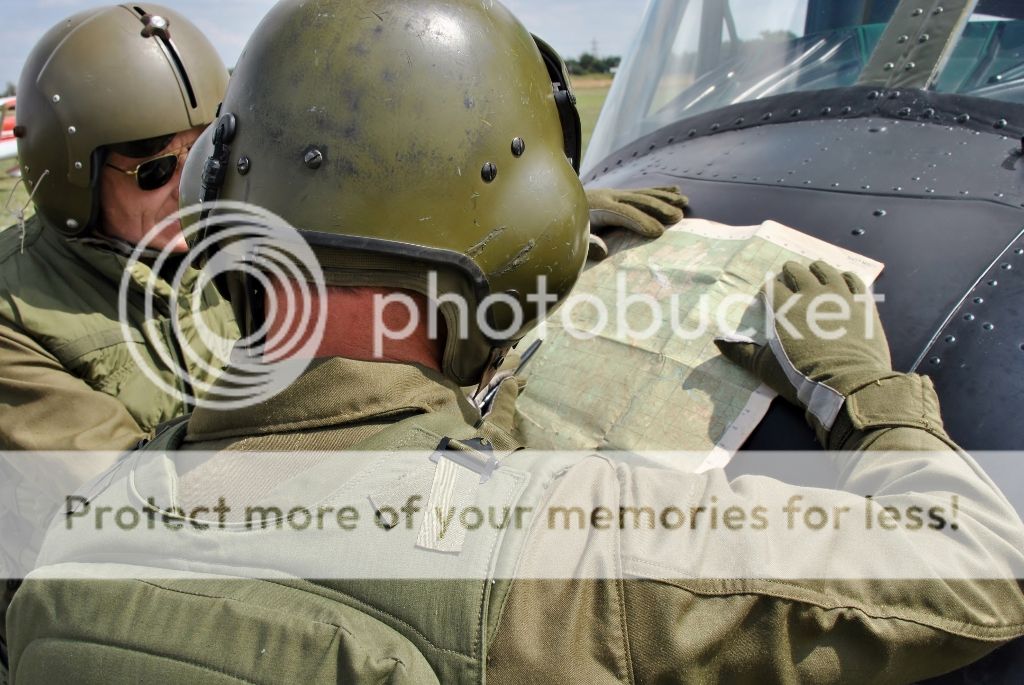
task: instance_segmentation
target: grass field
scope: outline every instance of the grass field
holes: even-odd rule
[[[577,98],[577,105],[580,112],[583,143],[583,151],[585,152],[594,129],[597,119],[607,95],[612,82],[610,77],[603,75],[574,76],[572,82]]]
[[[611,84],[611,79],[606,76],[578,76],[573,79],[581,120],[584,152],[585,152],[601,109]],[[15,160],[1,160],[0,165],[0,231],[16,222],[15,212],[26,204],[28,195],[24,185],[15,178],[8,175],[7,171],[17,165]],[[31,215],[31,207],[25,214]]]

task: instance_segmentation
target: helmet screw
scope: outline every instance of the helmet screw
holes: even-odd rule
[[[323,154],[318,148],[310,148],[305,152],[304,159],[304,164],[311,169],[319,169],[323,162]]]
[[[144,26],[140,34],[146,38],[156,35],[165,39],[169,39],[169,21],[163,16],[146,14],[141,19]]]
[[[243,155],[238,159],[236,168],[239,174],[244,176],[250,171],[251,163],[250,159],[246,156]]]
[[[524,140],[520,137],[515,137],[512,142],[511,147],[512,154],[516,157],[520,157],[524,154],[525,150],[525,144]]]
[[[16,125],[13,130],[13,135],[17,138],[23,138],[26,134],[26,130],[25,126],[21,125]]]
[[[492,182],[496,178],[497,172],[497,166],[491,162],[485,162],[482,168],[481,175],[483,180],[488,183]]]
[[[73,135],[78,132],[75,126],[69,126],[67,130],[70,135]]]
[[[61,100],[61,96],[58,94],[56,94],[52,96],[52,101],[55,103],[59,103]]]
[[[77,170],[82,170],[83,166],[82,162],[78,161],[77,160],[74,164],[74,168]]]

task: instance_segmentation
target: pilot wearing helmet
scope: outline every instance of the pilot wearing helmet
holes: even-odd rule
[[[11,450],[122,450],[150,434],[158,424],[186,412],[192,399],[188,380],[165,374],[178,393],[161,392],[139,370],[129,346],[155,369],[166,371],[160,350],[180,351],[174,328],[190,343],[196,338],[197,322],[189,306],[178,307],[175,298],[190,297],[189,291],[173,293],[160,273],[153,288],[147,268],[131,274],[124,327],[118,317],[119,288],[130,251],[155,226],[178,209],[178,183],[183,162],[199,133],[214,117],[228,80],[228,72],[208,39],[188,20],[168,8],[144,3],[93,8],[65,19],[42,37],[25,63],[19,85],[18,150],[22,173],[37,212],[24,226],[0,233],[0,448]],[[229,309],[212,288],[203,293],[203,324],[227,339],[238,335]],[[188,250],[174,221],[148,242],[149,249],[179,252]],[[147,321],[140,305],[147,285],[155,294],[153,318]],[[208,370],[183,354],[181,361],[198,380],[207,380]],[[194,284],[195,272],[186,274],[183,285]],[[174,327],[171,310],[180,313]]]
[[[89,9],[64,20],[44,35],[25,62],[18,90],[19,126],[15,128],[22,174],[37,211],[27,222],[0,233],[0,450],[125,450],[152,433],[159,424],[187,411],[192,400],[189,382],[170,373],[160,357],[161,350],[181,351],[181,341],[200,349],[199,324],[223,339],[234,339],[238,332],[229,308],[212,286],[197,292],[197,271],[188,269],[175,293],[166,274],[154,274],[142,260],[127,276],[126,317],[118,317],[119,290],[133,246],[178,208],[178,182],[186,155],[205,125],[212,121],[229,76],[215,49],[196,27],[176,12],[160,6],[142,3]],[[38,469],[28,477],[15,458],[0,465],[0,477],[5,487],[0,522],[4,537],[12,540],[25,521],[45,519],[51,512],[40,498],[14,496],[15,489],[37,477],[71,490],[97,473],[102,458],[45,462],[40,455]],[[187,249],[176,222],[168,222],[147,244],[153,251],[182,252]],[[219,362],[212,351],[199,352],[208,365],[182,354],[179,361],[196,381],[209,381]],[[30,550],[0,550],[0,567],[30,565]],[[138,355],[177,392],[163,392],[138,368]],[[18,582],[6,581],[0,616]],[[148,316],[142,304],[147,288],[156,306]],[[201,307],[177,306],[195,295]],[[15,575],[5,567],[0,575]]]

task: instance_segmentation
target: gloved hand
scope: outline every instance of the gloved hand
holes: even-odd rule
[[[599,260],[607,256],[607,249],[600,237],[604,229],[621,228],[649,238],[656,238],[663,234],[667,227],[680,221],[684,215],[683,211],[688,205],[688,198],[680,194],[680,188],[673,186],[630,190],[608,189],[591,189],[586,191],[589,206],[592,235],[590,258]]]
[[[843,273],[819,260],[808,268],[794,262],[787,262],[778,277],[762,289],[768,315],[767,322],[768,345],[759,345],[750,339],[734,336],[716,339],[715,344],[725,356],[753,373],[787,400],[805,409],[823,444],[828,445],[828,435],[847,398],[865,387],[900,374],[893,372],[889,349],[874,302],[862,281],[853,273]],[[816,310],[818,315],[850,313],[840,319],[828,320],[811,316]]]

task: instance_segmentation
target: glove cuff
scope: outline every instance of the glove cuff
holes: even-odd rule
[[[866,384],[848,396],[830,432],[819,431],[819,438],[826,448],[832,450],[846,449],[851,437],[858,433],[887,428],[908,427],[927,431],[952,446],[953,442],[945,432],[937,396],[930,378],[914,374],[899,374]]]

